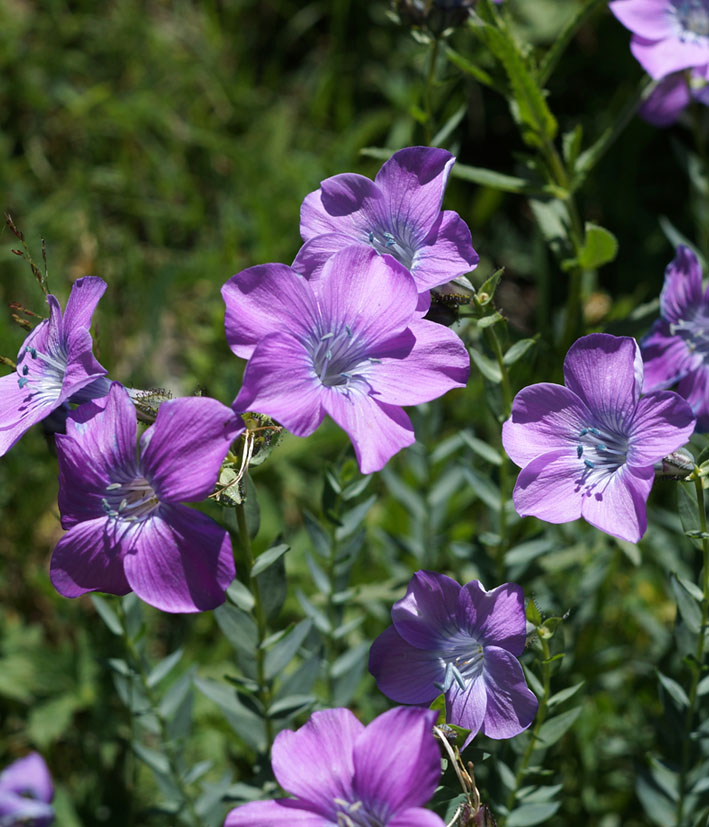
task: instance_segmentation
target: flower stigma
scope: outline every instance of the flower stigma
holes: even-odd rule
[[[415,249],[408,243],[400,238],[389,232],[377,229],[371,230],[367,233],[367,243],[380,255],[386,254],[390,255],[409,270],[412,268],[415,253]]]
[[[159,504],[159,499],[149,482],[143,477],[137,477],[127,482],[115,482],[108,485],[105,490],[106,494],[101,501],[104,511],[108,517],[129,522],[139,522],[149,517]]]
[[[364,810],[362,801],[349,802],[343,799],[337,798],[333,802],[338,806],[338,810],[336,814],[338,827],[385,827],[384,822]]]
[[[670,12],[675,18],[679,31],[679,38],[686,41],[703,42],[709,38],[709,0],[672,0],[671,4],[672,8]]]

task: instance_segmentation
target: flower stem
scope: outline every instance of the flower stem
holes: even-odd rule
[[[690,735],[695,716],[699,682],[701,677],[705,651],[705,644],[707,621],[709,617],[709,540],[707,536],[707,522],[704,497],[703,478],[699,476],[694,479],[699,523],[702,534],[702,546],[703,560],[701,618],[695,655],[696,663],[693,670],[689,694],[689,702],[686,710],[678,788],[678,795],[676,811],[676,824],[681,827],[684,811],[690,756]]]
[[[484,328],[486,337],[489,345],[495,356],[501,375],[501,387],[503,399],[503,410],[504,420],[508,419],[511,413],[512,403],[512,393],[507,366],[504,361],[504,357],[499,339],[494,329],[494,325],[490,325]]]
[[[332,705],[334,696],[334,680],[332,674],[332,667],[337,655],[336,642],[333,635],[339,624],[339,619],[337,615],[337,607],[334,601],[334,596],[336,589],[336,563],[338,551],[337,526],[330,522],[330,551],[328,561],[327,573],[329,584],[329,590],[327,596],[327,616],[329,627],[328,633],[325,637],[326,677],[326,689],[327,693],[326,700],[328,705]]]
[[[518,767],[513,786],[506,801],[506,808],[508,812],[513,808],[516,799],[517,792],[524,778],[528,765],[537,743],[540,730],[545,720],[550,693],[551,673],[551,653],[548,641],[543,636],[539,635],[543,656],[542,663],[543,673],[542,677],[543,683],[543,694],[540,700],[535,722],[528,745]]]
[[[433,39],[424,89],[424,109],[426,117],[425,126],[425,136],[427,145],[431,144],[433,133],[432,127],[433,121],[432,91],[435,78],[437,60],[439,49],[439,37]]]
[[[254,611],[257,627],[256,665],[258,689],[257,693],[264,710],[264,719],[267,745],[266,752],[270,753],[273,740],[273,725],[269,711],[271,700],[271,691],[265,675],[265,660],[266,652],[261,645],[267,636],[267,622],[259,585],[257,577],[251,575],[254,563],[251,541],[246,520],[245,508],[243,502],[235,507],[238,532],[235,547],[239,548],[243,555],[248,573],[248,587],[254,599]]]
[[[196,811],[195,807],[181,774],[174,745],[167,728],[167,723],[160,710],[160,706],[152,687],[150,686],[143,661],[127,628],[122,602],[117,600],[117,614],[121,627],[123,640],[127,656],[133,671],[137,675],[143,692],[148,702],[150,709],[158,724],[161,749],[168,765],[172,782],[180,794],[184,808],[192,824],[196,827],[205,827],[205,823]]]

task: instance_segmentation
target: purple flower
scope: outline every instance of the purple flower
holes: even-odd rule
[[[50,318],[44,320],[30,333],[18,353],[16,373],[0,378],[0,456],[4,455],[30,427],[48,416],[70,399],[74,400],[79,392],[84,391],[84,399],[104,395],[108,389],[101,379],[107,372],[93,356],[90,329],[92,315],[106,287],[106,283],[98,277],[85,277],[74,282],[63,318],[59,303],[53,295],[48,295],[47,300],[50,307]],[[89,388],[93,383],[96,393]]]
[[[665,391],[640,397],[643,380],[643,367],[639,347],[633,338],[593,333],[576,341],[563,362],[566,387],[549,383],[536,384],[523,389],[514,399],[511,418],[503,425],[503,446],[513,462],[523,468],[516,482],[513,497],[516,510],[522,516],[532,515],[551,523],[563,523],[582,517],[602,532],[636,543],[646,530],[646,503],[653,481],[653,464],[683,445],[693,433],[695,422],[690,406],[676,393]]]
[[[688,401],[697,417],[697,431],[709,431],[709,289],[703,291],[701,267],[694,253],[687,246],[679,246],[674,259],[666,269],[665,280],[660,299],[660,318],[654,324],[650,332],[640,343],[645,371],[643,390],[649,392],[667,388],[676,383],[678,393]]]
[[[664,127],[672,124],[677,120],[684,109],[694,100],[705,105],[709,104],[709,65],[691,69],[688,79],[686,72],[680,72],[672,73],[662,80],[638,110],[640,115],[647,121],[655,126]]]
[[[467,381],[470,360],[463,344],[453,331],[418,317],[416,285],[408,272],[391,257],[378,255],[372,250],[357,245],[337,253],[326,262],[320,279],[309,282],[285,264],[269,264],[249,268],[231,278],[221,290],[226,304],[226,336],[231,349],[238,356],[249,359],[242,387],[232,406],[237,411],[256,410],[274,418],[299,437],[313,433],[327,413],[351,438],[363,474],[381,469],[395,452],[415,441],[412,424],[400,406],[426,402]]]
[[[293,264],[294,269],[310,278],[317,277],[328,258],[343,248],[353,245],[391,256],[410,271],[420,293],[473,270],[480,259],[473,247],[469,228],[455,211],[441,211],[442,198],[455,157],[443,149],[424,147],[410,147],[397,152],[382,166],[374,181],[354,173],[339,174],[323,181],[320,188],[306,196],[301,207],[301,235],[305,242]]]
[[[497,739],[514,737],[530,725],[537,711],[537,699],[528,688],[518,659],[526,644],[526,624],[522,588],[509,582],[487,592],[479,581],[475,580],[463,586],[445,575],[429,571],[418,571],[411,579],[405,597],[393,605],[392,613],[393,624],[376,639],[371,647],[369,667],[383,693],[399,703],[428,704],[444,691],[446,698],[446,722],[471,730],[466,746],[478,732]]]
[[[53,822],[54,814],[51,805],[53,797],[53,786],[47,766],[42,757],[38,753],[33,752],[9,765],[0,775],[0,826],[7,827],[48,827]]]
[[[706,67],[709,62],[709,0],[616,0],[608,4],[611,10],[621,23],[633,33],[631,41],[631,52],[653,79],[660,79],[674,72],[695,67]]]
[[[441,817],[421,807],[433,796],[441,774],[440,752],[432,732],[437,716],[435,711],[410,708],[398,708],[386,711],[365,728],[348,709],[338,708],[314,712],[309,721],[295,732],[288,730],[280,732],[274,742],[272,753],[273,772],[283,789],[298,797],[248,803],[233,810],[227,815],[224,827],[325,827],[329,825],[355,827],[444,827]]]
[[[128,392],[115,382],[104,401],[82,405],[68,418],[66,435],[56,436],[59,470],[59,507],[64,528],[69,529],[54,549],[50,569],[52,583],[61,594],[70,598],[95,590],[122,595],[132,590],[146,602],[167,612],[193,612],[211,609],[225,601],[225,591],[235,576],[229,533],[204,514],[178,503],[203,500],[211,491],[232,440],[243,430],[232,411],[214,399],[195,397],[170,400],[160,406],[155,424],[146,430],[140,439],[140,456],[136,455],[136,413]]]

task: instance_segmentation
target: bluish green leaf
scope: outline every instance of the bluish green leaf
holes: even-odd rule
[[[300,647],[312,628],[312,622],[309,618],[299,623],[266,654],[265,663],[265,676],[269,680],[281,672],[290,662],[297,653]]]
[[[678,578],[677,574],[671,573],[671,587],[676,599],[679,612],[688,629],[695,634],[699,633],[701,626],[701,609],[693,590],[697,588],[692,584],[693,589],[691,590],[684,585],[688,581]],[[701,592],[699,592],[699,599],[701,600]]]
[[[538,738],[540,745],[546,748],[551,746],[557,742],[573,725],[581,711],[581,707],[576,707],[572,709],[546,721],[541,727],[538,734]]]
[[[280,544],[265,551],[256,558],[251,573],[252,577],[260,574],[279,559],[282,555],[289,551],[289,546],[286,544]]]
[[[689,700],[684,689],[678,682],[657,670],[657,676],[660,683],[665,690],[669,695],[681,709],[686,709],[689,704]]]
[[[469,350],[471,358],[485,378],[494,383],[500,383],[502,380],[502,374],[499,365],[472,347]]]
[[[91,594],[90,598],[96,610],[105,624],[114,635],[122,636],[123,630],[117,615],[105,599],[95,594]]]
[[[155,666],[147,677],[147,682],[148,686],[153,687],[157,685],[177,664],[180,660],[183,654],[183,649],[181,648],[166,657]]]
[[[561,802],[547,802],[545,803],[538,803],[524,804],[511,812],[506,821],[507,827],[528,827],[545,822],[555,814],[561,805]]]
[[[534,336],[536,337],[523,339],[516,342],[506,351],[503,357],[503,361],[505,365],[509,366],[515,363],[531,349],[531,348],[537,344],[538,336]]]

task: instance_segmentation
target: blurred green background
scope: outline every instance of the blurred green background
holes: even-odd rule
[[[380,163],[359,154],[364,146],[396,148],[425,141],[420,113],[429,49],[389,17],[387,3],[370,0],[246,0],[0,1],[0,193],[39,263],[41,238],[46,239],[50,288],[64,303],[74,278],[93,273],[109,283],[95,317],[96,354],[112,378],[137,387],[164,386],[179,395],[201,390],[229,404],[238,390],[242,366],[225,345],[220,287],[234,273],[253,264],[292,260],[299,246],[298,219],[300,202],[324,177],[349,170],[373,176]],[[34,429],[0,463],[0,767],[33,746],[44,751],[59,782],[60,826],[131,823],[126,803],[148,823],[170,823],[144,815],[155,793],[151,778],[130,756],[130,724],[103,661],[120,653],[120,644],[97,621],[89,600],[69,601],[57,597],[47,578],[49,555],[60,535],[55,461],[39,427]],[[651,664],[671,657],[674,608],[665,575],[667,567],[693,574],[692,550],[674,541],[675,516],[658,508],[659,525],[641,546],[648,565],[640,569],[636,552],[583,526],[548,529],[545,550],[505,573],[539,596],[547,613],[572,611],[560,684],[589,681],[583,715],[550,764],[565,786],[557,824],[636,825],[646,823],[634,795],[636,770],[664,732]],[[366,558],[353,577],[364,586],[375,574],[386,586],[360,604],[366,624],[348,640],[353,646],[380,633],[413,568],[423,564],[496,586],[485,538],[497,519],[462,467],[478,467],[478,479],[496,479],[498,469],[460,441],[431,461],[429,454],[462,428],[496,446],[500,430],[481,402],[487,391],[474,368],[470,386],[435,409],[416,413],[417,432],[426,448],[398,458],[373,486],[381,499],[369,514]],[[612,230],[621,243],[619,255],[588,288],[587,322],[600,327],[656,297],[673,250],[659,218],[702,245],[708,232],[686,169],[691,135],[686,129],[658,130],[634,118],[579,195],[582,215]],[[535,334],[540,320],[554,328],[566,297],[565,276],[548,252],[525,199],[452,179],[444,203],[468,221],[482,262],[473,277],[479,283],[498,265],[507,268],[497,301],[511,320],[513,338]],[[549,84],[549,103],[564,131],[581,122],[589,143],[610,125],[642,76],[628,49],[629,34],[602,8],[578,32]],[[302,509],[318,510],[322,458],[335,460],[346,447],[345,436],[328,425],[309,441],[291,438],[255,476],[262,509],[261,549],[282,533],[296,548],[288,559],[290,580],[311,591],[310,573],[297,552],[307,546]],[[461,74],[440,56],[433,95],[436,129],[466,106],[445,144],[463,163],[515,173],[523,147],[505,101]],[[218,678],[231,657],[210,616],[178,619],[148,612],[156,658],[187,640],[188,652]],[[14,301],[43,314],[43,298],[25,263],[10,251],[18,244],[6,227],[0,235],[0,353],[13,359],[26,333],[12,323],[7,305]],[[506,0],[520,36],[534,49],[546,49],[578,5],[574,0]],[[200,724],[190,747],[196,760],[228,761],[245,778],[252,758],[203,698],[195,713]],[[364,672],[355,702],[366,719],[387,705]],[[467,30],[450,36],[455,49],[484,65],[489,62]],[[533,359],[513,369],[515,392],[534,377]],[[425,560],[416,549],[422,523],[429,527]],[[284,610],[287,621],[303,617],[291,595]],[[519,543],[535,534],[527,523],[514,529]],[[437,507],[438,521],[412,518]]]

